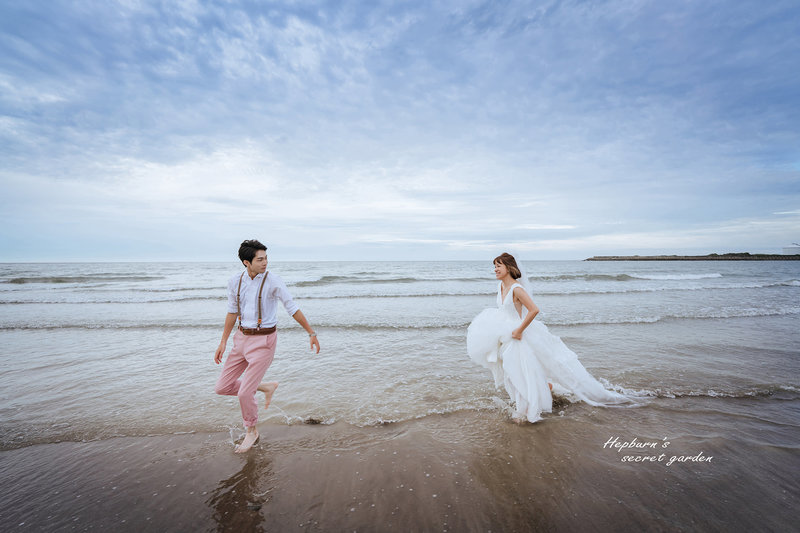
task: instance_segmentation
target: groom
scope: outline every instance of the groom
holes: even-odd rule
[[[222,339],[216,350],[214,361],[219,365],[225,351],[228,339],[238,318],[239,322],[234,338],[233,348],[227,358],[215,388],[217,394],[238,396],[246,433],[245,438],[234,452],[241,453],[247,452],[260,437],[257,430],[258,408],[255,399],[256,390],[265,393],[265,409],[269,406],[273,393],[278,386],[278,382],[262,382],[265,373],[273,360],[276,346],[277,300],[281,302],[286,311],[308,332],[312,350],[320,351],[320,345],[316,334],[292,298],[281,278],[266,271],[267,265],[266,246],[256,240],[245,240],[240,246],[238,255],[246,270],[233,276],[228,283],[228,304]]]

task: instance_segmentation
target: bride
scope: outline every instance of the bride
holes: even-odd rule
[[[477,315],[468,328],[467,337],[467,350],[472,360],[492,371],[497,389],[502,383],[516,406],[515,420],[534,422],[541,419],[541,412],[552,412],[551,388],[560,393],[572,393],[578,398],[592,405],[603,405],[621,403],[629,400],[625,396],[605,389],[582,365],[575,354],[558,337],[551,334],[542,322],[533,320],[540,311],[532,299],[528,278],[511,254],[504,253],[494,259],[495,275],[498,280],[497,308],[486,309]]]

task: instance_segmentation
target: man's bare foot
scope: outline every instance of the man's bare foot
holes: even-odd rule
[[[267,409],[269,406],[273,395],[278,386],[278,382],[268,382],[262,383],[256,388],[260,391],[265,393],[265,404],[264,408]]]
[[[242,442],[234,449],[235,453],[243,453],[249,451],[254,444],[258,442],[260,436],[257,430],[254,426],[252,428],[248,428],[247,432]]]

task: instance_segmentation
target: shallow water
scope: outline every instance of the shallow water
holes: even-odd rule
[[[0,380],[0,446],[5,449],[49,442],[196,431],[215,431],[241,425],[236,399],[212,394],[219,369],[212,360],[225,317],[225,281],[241,269],[236,263],[188,264],[163,263],[95,264],[0,265],[0,341],[4,370]],[[577,353],[585,366],[610,387],[639,394],[652,400],[631,409],[631,416],[648,418],[664,403],[694,396],[709,401],[719,409],[735,413],[743,400],[755,401],[764,414],[800,398],[800,262],[530,262],[526,262],[542,320]],[[317,263],[276,263],[269,268],[283,277],[299,305],[319,333],[323,350],[318,356],[309,351],[307,335],[280,310],[278,348],[268,378],[282,382],[269,411],[261,413],[261,423],[290,424],[310,420],[367,426],[464,410],[508,416],[506,392],[494,390],[489,373],[471,363],[465,353],[465,327],[482,308],[494,305],[495,282],[490,262],[321,262]],[[795,432],[800,420],[795,409],[770,414]]]

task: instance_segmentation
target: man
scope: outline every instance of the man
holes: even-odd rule
[[[214,356],[215,363],[219,365],[224,354],[229,336],[238,318],[239,322],[234,338],[234,346],[227,358],[215,388],[217,394],[238,396],[246,433],[245,437],[234,452],[243,454],[254,445],[259,437],[256,425],[258,418],[258,409],[255,397],[256,390],[265,393],[265,409],[269,405],[278,382],[261,382],[273,359],[276,345],[277,301],[281,302],[285,309],[309,334],[311,349],[319,353],[320,347],[316,334],[292,298],[281,278],[275,274],[266,271],[267,263],[266,246],[256,240],[246,240],[240,246],[238,256],[247,270],[234,276],[228,282],[228,307],[221,341]]]

